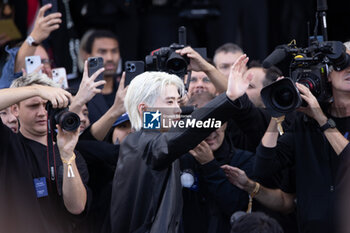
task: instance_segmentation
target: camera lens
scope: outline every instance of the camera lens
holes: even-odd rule
[[[302,101],[298,91],[293,81],[289,78],[285,78],[269,85],[263,88],[261,92],[261,95],[264,103],[269,112],[274,116],[280,116],[284,114],[292,111],[299,107]]]
[[[293,94],[289,88],[285,87],[280,87],[282,88],[278,89],[272,93],[272,103],[277,107],[281,109],[285,109],[290,107],[289,106],[293,103]]]
[[[75,131],[80,125],[80,119],[78,115],[72,112],[70,112],[66,109],[62,109],[55,117],[56,121],[62,128],[63,129],[67,131]]]
[[[174,51],[169,57],[166,63],[166,66],[169,71],[169,72],[174,73],[185,73],[187,69],[187,62],[183,57],[176,53]]]

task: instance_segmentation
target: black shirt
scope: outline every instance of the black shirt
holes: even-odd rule
[[[25,138],[21,133],[15,134],[6,126],[0,121],[0,181],[1,185],[0,198],[0,228],[2,232],[11,233],[22,233],[26,232],[47,233],[61,233],[72,232],[76,221],[80,220],[78,216],[70,214],[65,208],[62,195],[63,167],[57,146],[54,146],[57,176],[57,182],[51,182],[49,178],[48,163],[46,146],[35,141]],[[48,196],[37,198],[33,178],[45,177],[48,191]],[[88,174],[85,162],[76,151],[76,163],[81,177],[84,184],[88,182]]]
[[[257,148],[257,163],[255,169],[256,176],[264,176],[275,172],[286,167],[295,167],[298,221],[300,232],[334,232],[334,223],[332,219],[334,209],[336,180],[335,179],[339,164],[339,159],[349,155],[344,154],[345,149],[341,154],[337,155],[323,133],[322,133],[318,124],[315,120],[309,118],[304,115],[299,115],[290,130],[280,137],[275,148],[267,148],[261,145]],[[335,119],[338,128],[341,132],[346,132],[350,130],[349,125],[349,118]]]

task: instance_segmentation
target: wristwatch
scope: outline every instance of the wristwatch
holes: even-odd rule
[[[27,42],[29,46],[38,46],[39,45],[32,36],[28,36],[26,40],[26,42]]]
[[[329,118],[326,123],[322,126],[320,128],[322,132],[323,132],[328,129],[331,128],[335,128],[336,126],[336,124],[332,118]]]

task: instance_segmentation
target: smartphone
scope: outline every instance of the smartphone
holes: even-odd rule
[[[45,4],[50,4],[53,6],[45,12],[44,16],[46,16],[50,14],[58,12],[58,5],[57,0],[42,0],[42,6],[47,5]]]
[[[125,82],[124,86],[125,86],[129,85],[132,79],[138,75],[144,72],[145,66],[143,61],[126,61],[125,64]]]
[[[91,77],[95,72],[101,68],[105,67],[104,66],[103,62],[103,58],[101,57],[89,57],[88,60],[88,76]],[[102,73],[98,75],[98,76],[95,80],[95,82],[102,80],[103,80],[103,71]],[[100,85],[98,88],[102,89],[103,87],[103,85]]]
[[[41,60],[40,56],[29,56],[25,57],[25,66],[27,74],[33,73],[41,64]],[[37,72],[41,74],[42,73],[41,69]]]
[[[61,88],[66,89],[69,87],[66,73],[66,69],[63,67],[59,67],[61,68],[56,68],[52,69],[52,77],[55,82],[59,84]]]

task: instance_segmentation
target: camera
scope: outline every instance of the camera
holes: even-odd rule
[[[144,70],[149,71],[161,71],[176,75],[183,79],[188,72],[187,68],[191,60],[186,56],[182,56],[175,51],[187,47],[186,36],[186,28],[182,25],[178,30],[178,43],[173,43],[168,47],[162,47],[158,49],[151,52],[151,54],[145,57],[144,67],[137,65],[135,71],[131,72],[127,70],[127,74],[129,72],[131,77],[127,78],[130,80],[134,78],[138,74],[144,72]],[[194,48],[194,50],[198,52],[203,58],[207,58],[206,48]],[[133,63],[137,62],[142,63],[142,61],[132,61]],[[130,61],[126,62],[130,64]]]
[[[306,102],[302,100],[299,91],[294,83],[300,83],[307,87],[317,99],[320,102],[326,102],[331,96],[331,86],[328,82],[327,78],[330,65],[336,71],[340,71],[345,69],[350,66],[350,56],[346,52],[345,46],[339,41],[328,41],[326,18],[327,5],[326,0],[319,0],[317,4],[316,20],[313,37],[309,35],[309,46],[305,48],[298,48],[294,39],[290,44],[277,46],[275,50],[263,61],[263,67],[267,68],[280,62],[285,59],[288,55],[292,55],[292,62],[290,63],[289,70],[290,77],[275,82],[263,88],[261,92],[261,96],[264,103],[271,116],[278,117],[295,110],[301,106],[306,106]],[[319,24],[319,20],[321,23],[322,36],[317,36],[317,31]]]
[[[69,131],[73,131],[77,130],[80,125],[80,117],[75,113],[69,111],[68,108],[53,108],[51,102],[47,102],[46,107],[48,114],[48,118],[50,122],[50,125],[54,127],[57,123],[64,130]]]
[[[323,102],[331,97],[331,93],[327,78],[329,71],[329,66],[332,65],[333,69],[337,71],[340,71],[346,68],[350,65],[350,57],[346,52],[345,46],[339,41],[314,41],[312,45],[306,48],[297,48],[295,44],[293,44],[278,46],[273,53],[266,58],[263,63],[264,68],[268,68],[271,64],[275,64],[284,59],[289,54],[293,55],[293,59],[290,65],[290,77],[275,82],[263,88],[261,92],[262,99],[265,105],[272,116],[277,117],[294,110],[302,105],[305,106],[298,90],[295,84],[296,82],[304,85],[309,88],[309,89],[319,102]]]

